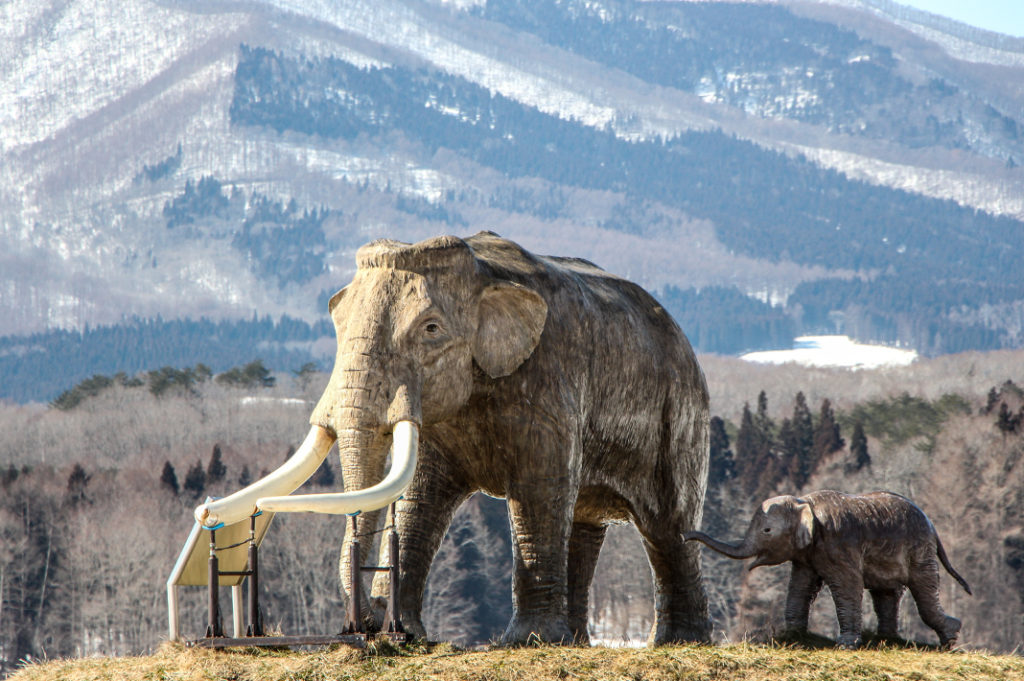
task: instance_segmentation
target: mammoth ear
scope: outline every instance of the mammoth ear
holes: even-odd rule
[[[344,297],[346,293],[348,287],[346,286],[340,290],[336,293],[329,299],[328,308],[329,313],[333,313],[334,310]]]
[[[798,549],[803,549],[807,547],[812,543],[814,531],[814,515],[810,504],[804,502],[796,504],[796,509],[799,515],[798,524],[796,530],[795,543]]]
[[[478,311],[478,325],[472,348],[474,360],[492,379],[509,375],[531,355],[539,342],[547,317],[547,305],[543,298],[533,290],[510,282],[501,282],[487,286],[480,294]]]

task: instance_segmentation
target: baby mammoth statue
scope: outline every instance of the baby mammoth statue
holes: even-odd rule
[[[787,632],[802,633],[807,631],[809,610],[823,583],[828,585],[834,599],[840,630],[838,646],[856,649],[861,643],[863,589],[870,590],[878,620],[878,635],[885,637],[897,636],[899,603],[905,587],[909,588],[924,622],[937,632],[941,645],[948,648],[956,641],[962,622],[944,613],[939,600],[939,561],[970,595],[970,586],[951,566],[935,528],[925,513],[907,498],[884,490],[855,496],[833,491],[818,491],[798,497],[780,496],[765,500],[752,519],[743,542],[733,547],[697,531],[685,532],[685,539],[699,541],[716,551],[734,559],[756,558],[749,568],[793,562],[784,616]]]

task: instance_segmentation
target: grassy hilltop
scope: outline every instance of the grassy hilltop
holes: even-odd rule
[[[511,650],[461,651],[446,645],[399,650],[389,645],[361,650],[344,647],[314,652],[261,651],[254,649],[227,652],[192,649],[167,643],[153,656],[62,660],[29,666],[11,677],[12,681],[98,681],[102,680],[135,681],[230,679],[234,681],[315,680],[394,680],[435,679],[441,681],[553,680],[600,681],[658,681],[672,679],[726,679],[738,681],[828,680],[839,679],[846,681],[967,679],[971,681],[1024,679],[1024,657],[999,656],[976,652],[937,652],[933,650],[884,646],[849,651],[740,644],[721,646],[671,646],[654,649],[572,648],[541,647]]]

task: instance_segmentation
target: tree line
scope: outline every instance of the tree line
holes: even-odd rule
[[[133,381],[136,374],[154,371],[154,367],[206,366],[208,371],[224,371],[244,362],[260,360],[275,370],[290,371],[321,360],[308,350],[316,339],[335,336],[333,327],[327,318],[313,324],[285,316],[277,319],[254,316],[248,319],[212,321],[208,319],[190,320],[134,319],[119,325],[88,327],[82,330],[52,330],[44,333],[0,338],[0,398],[22,403],[33,401],[49,402],[68,390],[69,384],[87,391],[101,386],[89,386],[87,380],[97,374],[115,381]],[[171,374],[165,377],[167,381],[190,380]]]
[[[90,393],[72,408],[24,411],[0,407],[9,436],[0,447],[0,519],[0,664],[7,673],[22,659],[71,655],[135,653],[151,649],[166,636],[162,584],[192,522],[191,509],[206,496],[223,496],[259,478],[291,456],[323,376],[310,368],[287,375],[269,375],[255,362],[214,376],[242,376],[221,382],[215,378],[158,393],[145,388],[156,376],[140,376],[141,385],[89,380]],[[703,528],[719,537],[734,538],[741,533],[751,506],[772,495],[828,487],[857,492],[882,487],[908,494],[929,511],[958,567],[965,565],[977,599],[957,604],[958,614],[970,623],[971,644],[1009,650],[1022,632],[1015,619],[1024,608],[1005,592],[1006,581],[1024,581],[1024,531],[1012,519],[1024,510],[1020,460],[1024,390],[1007,380],[976,402],[952,393],[933,399],[901,394],[869,399],[837,411],[831,398],[810,405],[802,389],[773,409],[764,390],[736,414],[711,418],[710,466]],[[467,644],[486,642],[498,635],[510,615],[511,545],[505,503],[478,495],[459,511],[436,559],[425,597],[425,622],[432,636]],[[305,515],[276,518],[262,554],[264,616],[272,628],[292,634],[333,631],[344,612],[336,575],[344,522]],[[610,529],[591,595],[596,636],[642,638],[650,621],[650,578],[635,530],[615,527]],[[707,586],[720,636],[742,638],[770,626],[777,604],[770,595],[785,571],[746,573],[741,564],[704,556]],[[187,589],[182,617],[188,636],[202,634],[204,595]],[[337,461],[328,461],[307,484],[311,492],[338,489],[342,483]],[[25,458],[25,445],[50,441],[47,451]],[[992,560],[972,560],[978,551],[988,551]],[[264,401],[245,402],[242,396],[263,395]],[[296,395],[306,398],[300,406],[287,406]],[[966,519],[958,512],[963,505],[974,509]],[[175,372],[206,374],[195,366]]]

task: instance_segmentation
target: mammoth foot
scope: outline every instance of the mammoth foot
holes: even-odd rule
[[[531,645],[540,643],[567,644],[573,644],[573,634],[569,627],[565,617],[537,616],[525,616],[515,615],[510,622],[500,641],[501,646],[520,646]]]
[[[945,625],[941,631],[938,631],[940,642],[940,646],[945,649],[951,648],[957,641],[962,625],[960,620],[954,617],[945,616]]]
[[[656,646],[686,643],[708,643],[711,639],[710,635],[711,629],[710,623],[701,626],[685,625],[669,625],[656,622],[651,629],[647,642],[649,646]]]
[[[416,639],[423,640],[427,639],[426,632],[419,613],[402,613],[402,625],[406,633]]]
[[[848,633],[846,634],[841,634],[836,642],[837,647],[848,650],[854,650],[860,647],[862,641],[860,633]]]

